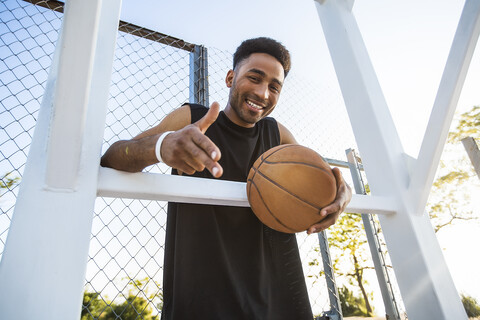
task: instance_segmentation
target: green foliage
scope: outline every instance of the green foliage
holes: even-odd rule
[[[337,222],[331,229],[329,236],[329,242],[332,250],[333,262],[333,267],[337,274],[345,276],[350,285],[358,287],[362,295],[367,314],[372,316],[373,310],[369,302],[369,294],[364,286],[369,284],[364,278],[364,269],[373,269],[369,265],[369,258],[370,256],[366,236],[364,229],[361,215],[354,213],[344,213],[339,218]]]
[[[124,301],[120,302],[112,301],[107,301],[102,298],[99,293],[94,293],[85,291],[84,295],[82,312],[81,316],[81,320],[156,320],[160,319],[158,315],[153,315],[153,311],[152,304],[154,300],[159,300],[156,306],[160,311],[163,305],[163,297],[161,292],[157,290],[154,294],[149,293],[148,284],[153,282],[148,278],[144,278],[146,279],[130,281],[128,285],[128,292],[123,294]],[[154,283],[157,288],[159,288],[158,284]]]
[[[464,295],[462,293],[461,298],[462,302],[468,317],[479,317],[480,315],[480,306],[476,299],[470,296]]]
[[[348,287],[342,286],[338,291],[341,304],[342,313],[344,317],[355,316],[362,316],[366,317],[371,315],[367,312],[366,307],[365,300],[360,296],[354,296],[354,293],[347,288]]]
[[[448,139],[448,143],[455,143],[459,142],[464,138],[470,136],[477,139],[480,138],[480,106],[473,106],[472,109],[460,115],[456,128],[449,133]]]
[[[18,177],[11,177],[12,172],[9,172],[5,174],[0,178],[0,189],[10,189],[19,182],[20,178]],[[1,193],[0,195],[1,197]]]
[[[336,224],[331,229],[329,233],[329,242],[332,252],[334,269],[341,275],[347,276],[351,285],[356,284],[355,274],[355,270],[362,272],[365,267],[368,263],[368,259],[369,255],[368,250],[367,241],[363,227],[362,219],[360,214],[352,213],[344,213],[339,218]],[[350,266],[350,268],[345,269],[346,266]],[[344,268],[342,271],[340,267]]]
[[[152,309],[147,300],[144,298],[129,294],[125,301],[120,304],[112,304],[106,313],[105,320],[112,320],[119,319],[119,317],[124,320],[133,320],[137,319],[150,320],[154,320],[159,319],[158,316],[152,316]]]
[[[100,317],[105,311],[107,307],[107,303],[101,298],[99,293],[88,292],[85,290],[83,300],[83,306],[81,314],[81,320],[99,319]]]
[[[479,183],[476,175],[464,149],[460,142],[464,138],[470,136],[477,139],[480,139],[480,106],[475,106],[470,110],[461,114],[454,129],[449,134],[448,141],[444,151],[436,179],[433,184],[427,208],[433,225],[436,232],[451,224],[455,221],[476,219],[471,204],[472,186]]]

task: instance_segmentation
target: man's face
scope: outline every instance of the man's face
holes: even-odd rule
[[[235,71],[230,70],[227,75],[226,80],[227,85],[230,89],[229,101],[227,106],[225,112],[229,119],[238,125],[245,127],[252,127],[260,120],[272,112],[276,105],[281,91],[284,79],[284,70],[280,62],[270,55],[263,53],[254,53],[238,64]]]

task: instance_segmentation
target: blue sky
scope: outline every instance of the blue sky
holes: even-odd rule
[[[353,9],[392,114],[406,152],[416,157],[447,57],[464,2],[459,0],[386,1],[376,0],[356,1]],[[123,0],[122,19],[192,42],[233,52],[242,40],[257,36],[270,36],[284,43],[292,53],[293,72],[322,81],[336,82],[333,69],[313,0],[284,1],[247,0],[243,2],[214,0],[207,1]],[[475,93],[473,85],[480,75],[470,72],[459,106],[464,110],[480,100],[480,94]],[[480,60],[476,53],[471,70],[478,69]]]

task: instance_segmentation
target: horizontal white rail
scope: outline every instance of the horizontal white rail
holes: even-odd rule
[[[148,173],[129,173],[107,168],[100,168],[97,192],[97,196],[168,201],[190,203],[225,205],[247,207],[249,206],[246,194],[246,188],[245,183],[238,182],[180,176],[175,176],[166,174]]]
[[[392,197],[376,196],[354,194],[353,193],[351,201],[347,207],[345,211],[348,212],[356,213],[390,215],[394,214],[398,211],[397,206],[397,202],[398,200]]]
[[[101,167],[99,171],[99,177],[97,195],[99,196],[164,201],[236,206],[245,207],[249,206],[246,193],[246,183],[212,179],[208,179],[152,173],[129,173]],[[357,195],[353,195],[352,200],[347,208],[348,212],[386,214],[392,214],[396,212],[395,200],[385,197]]]

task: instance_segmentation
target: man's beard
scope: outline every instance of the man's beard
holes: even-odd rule
[[[248,97],[239,94],[238,90],[234,88],[231,92],[230,97],[230,105],[239,118],[244,122],[250,124],[254,125],[259,121],[266,115],[264,109],[262,112],[258,113],[251,111],[244,106]],[[257,101],[261,100],[256,97],[252,97],[252,101]]]

